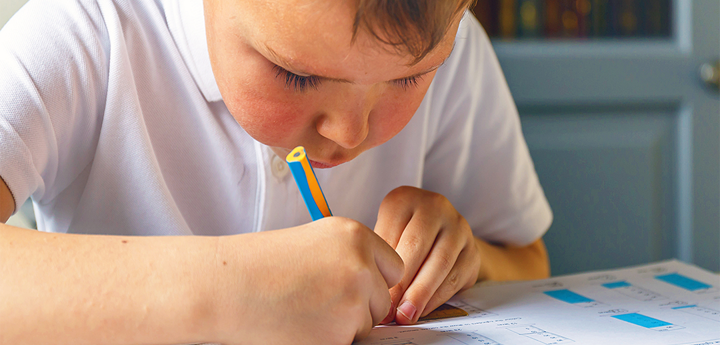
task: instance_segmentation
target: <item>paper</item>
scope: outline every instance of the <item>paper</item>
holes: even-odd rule
[[[468,312],[468,316],[424,322],[411,326],[378,326],[373,329],[368,337],[357,345],[418,345],[437,344],[460,345],[585,344],[720,345],[720,276],[677,261],[669,261],[623,269],[579,274],[534,281],[488,286],[476,286],[452,298],[448,303]]]

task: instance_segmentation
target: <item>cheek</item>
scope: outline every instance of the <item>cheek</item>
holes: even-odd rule
[[[232,95],[225,103],[235,119],[246,132],[255,139],[267,145],[285,147],[284,143],[289,142],[294,138],[301,135],[305,126],[303,114],[297,109],[304,109],[293,103],[267,95],[260,89],[253,88],[248,90],[238,89],[233,90]]]
[[[289,147],[296,143],[311,126],[311,111],[315,106],[316,100],[311,97],[288,96],[289,92],[277,78],[272,69],[273,65],[246,43],[235,41],[218,43],[211,40],[210,48],[213,70],[224,101],[229,111],[244,130],[255,139],[269,146]]]
[[[312,98],[287,97],[287,92],[271,73],[262,68],[238,69],[255,72],[245,73],[241,76],[227,76],[226,80],[236,81],[235,83],[223,85],[223,97],[227,107],[235,119],[248,134],[265,145],[283,147],[289,147],[298,141],[311,126],[310,122],[311,116],[305,110],[314,108]]]
[[[377,146],[389,140],[403,129],[412,118],[420,104],[427,89],[427,87],[421,90],[403,91],[399,91],[384,97],[377,103],[373,111],[370,125],[373,129],[371,146]]]

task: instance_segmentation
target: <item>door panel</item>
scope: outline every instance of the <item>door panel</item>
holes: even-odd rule
[[[675,257],[674,213],[664,211],[672,208],[675,174],[671,173],[676,156],[674,126],[675,118],[671,109],[644,110],[629,108],[595,112],[593,107],[587,107],[585,113],[580,109],[524,109],[523,129],[542,184],[554,212],[555,220],[545,238],[551,260],[554,275],[594,269],[603,269],[642,263]]]
[[[717,92],[704,86],[697,74],[700,64],[720,59],[720,0],[674,0],[672,4],[673,34],[667,38],[544,39],[494,40],[493,44],[520,112],[524,131],[542,184],[555,215],[555,220],[546,237],[554,274],[624,266],[675,257],[720,272],[720,103]]]

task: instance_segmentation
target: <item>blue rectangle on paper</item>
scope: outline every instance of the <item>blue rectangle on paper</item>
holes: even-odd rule
[[[593,300],[578,294],[566,289],[546,291],[544,293],[549,296],[565,302],[573,304],[578,303],[593,302]]]
[[[620,281],[616,282],[603,284],[601,285],[609,289],[613,289],[623,287],[627,287],[632,285],[630,284],[625,281]]]
[[[712,286],[704,283],[676,273],[672,273],[654,277],[665,282],[679,287],[690,291],[694,291],[699,290],[711,288]]]
[[[696,305],[687,305],[685,306],[674,307],[671,309],[679,309],[690,308],[698,306]]]
[[[614,318],[634,324],[640,326],[647,328],[652,328],[673,325],[667,322],[650,317],[641,314],[635,313],[626,314],[611,316]]]

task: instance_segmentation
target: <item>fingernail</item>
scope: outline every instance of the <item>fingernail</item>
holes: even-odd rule
[[[412,321],[414,316],[416,312],[416,308],[413,304],[408,301],[406,301],[402,303],[400,307],[398,307],[398,311],[410,321]]]

